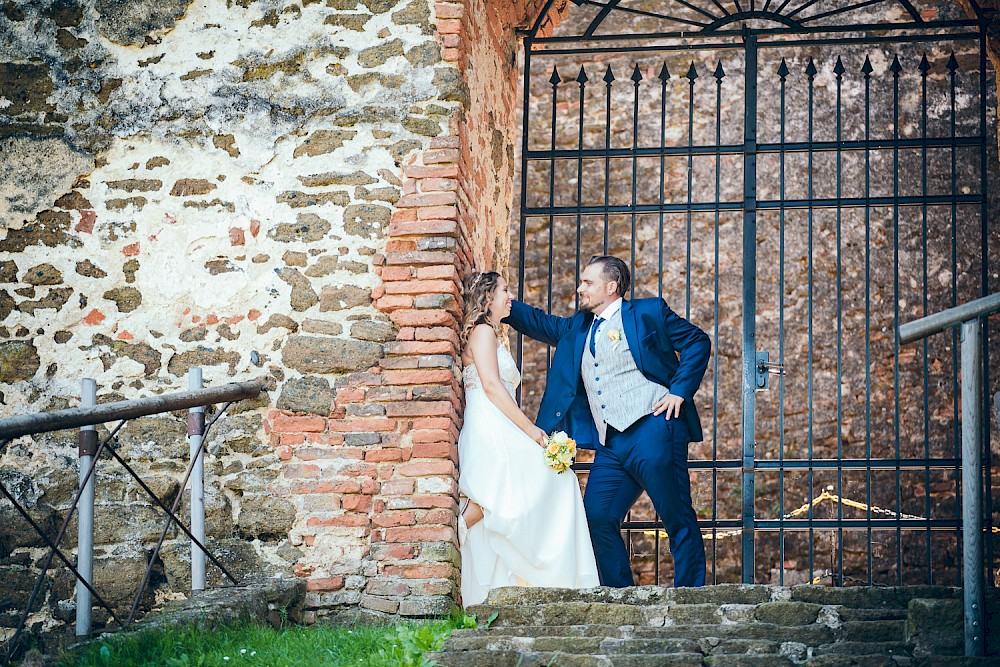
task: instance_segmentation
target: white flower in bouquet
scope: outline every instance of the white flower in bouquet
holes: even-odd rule
[[[577,448],[575,440],[571,439],[564,431],[557,431],[546,438],[544,450],[544,455],[546,463],[558,473],[564,472],[570,468],[574,462]]]

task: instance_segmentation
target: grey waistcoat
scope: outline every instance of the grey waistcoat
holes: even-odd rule
[[[597,333],[595,344],[596,357],[590,353],[589,335],[584,347],[582,366],[582,374],[592,415],[599,432],[601,445],[605,444],[607,424],[622,432],[640,418],[652,412],[654,404],[670,392],[667,388],[645,378],[636,365],[623,331],[620,308],[609,320],[602,323]],[[614,341],[612,331],[617,332],[618,341]]]

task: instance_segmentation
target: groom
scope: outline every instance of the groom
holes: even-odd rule
[[[537,420],[538,426],[547,432],[566,430],[581,447],[597,449],[586,488],[584,503],[602,586],[627,587],[635,584],[620,527],[627,512],[645,489],[666,528],[675,565],[674,586],[703,586],[705,579],[704,545],[692,505],[687,464],[687,442],[703,440],[700,422],[692,400],[705,372],[712,347],[708,335],[673,312],[661,298],[623,300],[632,280],[626,263],[615,256],[594,256],[588,261],[577,290],[581,311],[569,318],[553,316],[515,300],[506,322],[523,334],[555,347]]]

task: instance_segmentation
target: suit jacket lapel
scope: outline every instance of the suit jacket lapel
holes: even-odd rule
[[[626,300],[622,302],[621,311],[621,315],[624,332],[630,350],[637,367],[640,371],[644,370],[642,362],[634,310],[630,301]]]
[[[574,342],[574,350],[573,359],[574,369],[571,377],[574,379],[580,378],[582,370],[582,357],[586,340],[591,324],[594,321],[592,316],[583,318],[583,325],[582,329],[578,334]]]

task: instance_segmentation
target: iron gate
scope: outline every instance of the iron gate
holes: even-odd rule
[[[895,343],[897,325],[989,293],[1000,227],[989,215],[988,165],[995,160],[995,97],[985,51],[986,15],[973,2],[974,18],[949,3],[902,0],[729,0],[575,0],[553,36],[536,37],[545,12],[525,39],[521,190],[517,253],[519,298],[560,315],[573,313],[581,260],[600,252],[626,257],[635,278],[631,297],[660,296],[712,336],[714,355],[698,398],[707,440],[691,446],[692,491],[707,544],[711,582],[960,584],[960,478],[957,331],[906,349]],[[661,524],[649,504],[638,504],[624,525],[639,583],[657,583],[672,572]],[[550,350],[525,338],[517,346],[525,378],[522,401],[529,412],[538,406]],[[993,585],[997,571],[988,419],[984,462],[988,560]],[[984,376],[990,388],[989,361],[999,359],[997,322],[992,322],[984,343]]]

